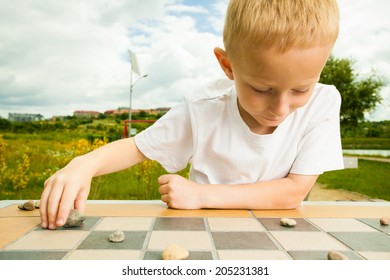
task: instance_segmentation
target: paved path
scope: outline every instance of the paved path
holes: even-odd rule
[[[375,161],[386,162],[390,163],[390,159],[388,158],[382,158],[366,157],[358,157],[358,159],[367,160]]]
[[[336,189],[326,189],[326,185],[322,184],[316,183],[314,187],[312,189],[307,200],[310,201],[385,201],[383,200],[369,197],[359,193],[344,190]]]

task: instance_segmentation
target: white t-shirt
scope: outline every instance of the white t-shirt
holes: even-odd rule
[[[244,184],[283,178],[290,173],[308,175],[316,175],[324,172],[343,168],[343,161],[340,136],[339,117],[341,98],[339,93],[334,86],[317,84],[308,103],[290,114],[275,130],[272,134],[262,135],[254,134],[245,123],[241,117],[238,109],[236,92],[233,81],[222,80],[216,82],[201,90],[186,95],[184,101],[173,108],[153,125],[135,136],[136,145],[143,154],[150,159],[158,161],[169,172],[176,172],[185,168],[187,164],[191,163],[190,179],[200,184]]]

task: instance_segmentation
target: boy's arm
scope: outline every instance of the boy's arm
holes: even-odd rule
[[[61,226],[65,223],[70,211],[73,207],[84,213],[85,207],[90,188],[92,177],[103,175],[125,169],[147,159],[138,149],[133,138],[129,138],[116,141],[103,146],[87,154],[75,158],[63,168],[46,180],[41,198],[40,213],[43,228],[55,229],[57,226]]]
[[[159,179],[161,199],[170,207],[174,208],[189,209],[209,208],[234,209],[292,209],[298,207],[309,192],[319,175],[307,175],[289,174],[286,178],[249,184],[237,185],[212,185],[208,184],[202,185],[197,184],[182,177],[177,175],[162,175]]]

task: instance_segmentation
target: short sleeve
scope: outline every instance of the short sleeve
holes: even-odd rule
[[[172,173],[184,169],[187,165],[193,154],[193,141],[191,123],[187,105],[184,103],[175,106],[151,126],[135,136],[135,142],[138,148],[147,158],[159,162],[167,171]]]
[[[310,106],[313,106],[312,111],[313,115],[303,135],[298,147],[298,154],[289,173],[307,175],[319,175],[326,171],[344,169],[340,131],[340,115],[341,97],[339,93],[334,87],[329,87],[332,89],[319,95]]]

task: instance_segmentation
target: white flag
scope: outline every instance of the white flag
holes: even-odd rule
[[[140,75],[140,72],[136,56],[134,53],[129,50],[129,54],[130,60],[132,67],[132,71],[139,75]]]

